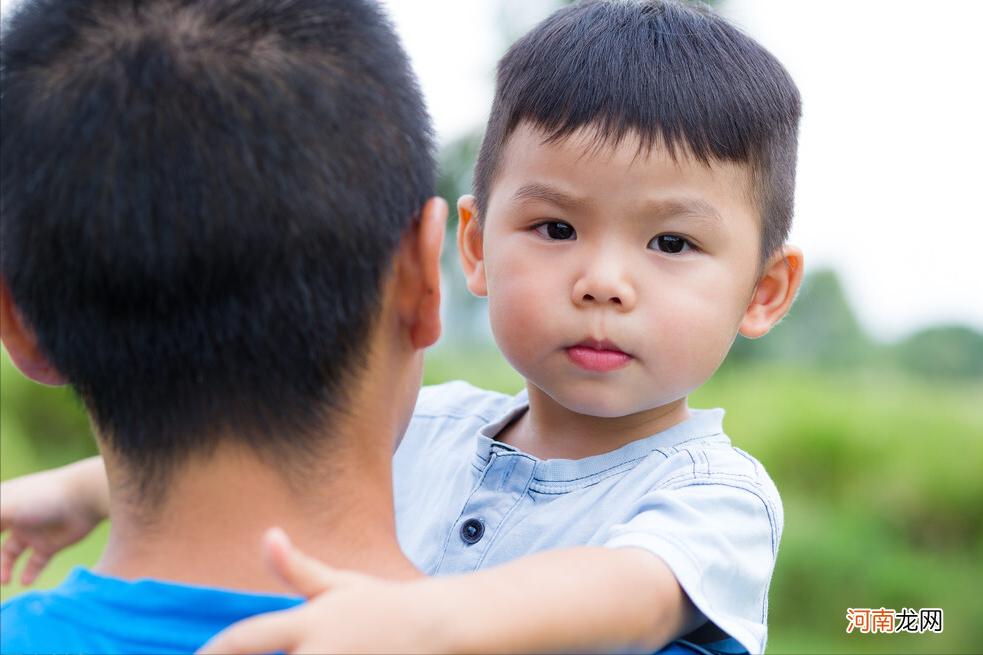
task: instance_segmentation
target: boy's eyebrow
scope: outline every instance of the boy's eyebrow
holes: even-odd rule
[[[551,186],[542,183],[532,182],[521,186],[516,190],[511,199],[511,203],[519,203],[526,200],[540,200],[571,210],[581,209],[589,205],[589,202],[572,197]]]
[[[719,211],[713,204],[697,198],[679,200],[664,200],[654,201],[645,205],[646,211],[666,217],[672,217],[685,216],[702,220],[712,223],[723,223],[723,218]]]

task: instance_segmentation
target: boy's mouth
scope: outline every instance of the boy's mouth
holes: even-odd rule
[[[600,341],[593,339],[587,339],[566,348],[566,353],[569,359],[577,366],[588,371],[601,372],[606,372],[621,368],[629,363],[632,357],[609,341]]]

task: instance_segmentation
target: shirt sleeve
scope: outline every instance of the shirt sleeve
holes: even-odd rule
[[[763,652],[767,634],[768,589],[774,568],[783,522],[783,510],[777,490],[760,464],[739,450],[727,449],[717,453],[683,451],[674,456],[680,458],[679,475],[645,494],[638,500],[627,521],[611,528],[607,547],[639,546],[659,556],[670,568],[694,604],[707,618],[753,653]]]

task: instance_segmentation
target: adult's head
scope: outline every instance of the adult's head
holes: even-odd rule
[[[519,124],[528,123],[556,142],[588,126],[595,131],[599,144],[617,143],[634,133],[643,152],[663,143],[674,153],[683,149],[705,163],[715,160],[748,165],[750,193],[760,213],[762,233],[760,259],[763,264],[785,240],[791,225],[800,101],[798,91],[782,65],[759,44],[710,10],[667,0],[582,0],[554,13],[515,43],[499,63],[495,98],[475,170],[474,189],[479,220],[483,215],[507,145]]]
[[[304,462],[333,421],[344,414],[352,379],[365,367],[367,346],[397,247],[434,191],[432,131],[416,82],[390,25],[374,4],[359,0],[44,0],[20,5],[9,18],[2,39],[1,253],[4,296],[54,369],[76,388],[90,413],[103,444],[137,474],[148,494],[160,490],[170,471],[191,454],[209,452],[223,440],[238,441],[283,467]]]

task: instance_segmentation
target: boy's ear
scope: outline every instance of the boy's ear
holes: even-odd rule
[[[441,334],[440,304],[440,261],[448,211],[447,203],[441,197],[433,197],[426,202],[421,211],[420,220],[413,224],[403,239],[396,260],[398,307],[401,322],[408,328],[412,344],[415,348],[422,349],[434,344]]]
[[[749,338],[756,338],[764,335],[785,315],[792,303],[802,280],[803,270],[803,256],[800,249],[790,246],[785,246],[772,257],[756,287],[739,329],[742,335]]]
[[[48,360],[39,350],[35,334],[22,318],[14,302],[6,282],[0,276],[0,337],[13,363],[25,376],[39,383],[51,386],[62,386],[68,384],[67,380]]]
[[[487,295],[487,283],[484,269],[482,232],[478,223],[476,202],[474,197],[470,195],[463,195],[458,202],[458,211],[459,217],[457,237],[460,259],[469,290],[476,296],[483,297]]]

